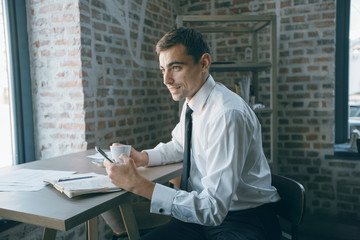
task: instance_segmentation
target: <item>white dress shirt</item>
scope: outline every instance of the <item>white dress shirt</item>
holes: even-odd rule
[[[152,197],[151,206],[151,212],[170,215],[180,220],[205,225],[219,225],[227,215],[228,211],[232,211],[253,208],[269,202],[277,202],[280,198],[275,188],[271,184],[271,175],[267,160],[263,152],[262,145],[261,127],[255,114],[244,100],[221,84],[216,82],[210,75],[207,81],[188,103],[184,102],[179,122],[172,132],[172,140],[167,143],[161,143],[153,149],[145,151],[149,154],[149,166],[166,164],[183,161],[184,147],[184,129],[186,104],[193,110],[192,117],[193,121],[191,151],[191,165],[189,181],[190,192],[170,188],[160,184],[156,184]]]

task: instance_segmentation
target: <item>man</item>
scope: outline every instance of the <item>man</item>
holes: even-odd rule
[[[123,154],[120,158],[125,162],[115,164],[105,161],[105,165],[110,179],[115,185],[151,200],[151,212],[173,216],[173,221],[145,235],[145,239],[280,239],[280,229],[278,221],[269,203],[278,201],[279,197],[276,190],[271,184],[271,173],[262,149],[261,128],[256,116],[246,102],[234,93],[215,81],[209,73],[211,59],[209,46],[201,34],[192,29],[180,28],[168,32],[157,44],[156,48],[164,82],[176,102],[185,99],[180,120],[172,132],[172,140],[166,144],[161,143],[153,149],[139,152],[132,148],[130,157]],[[182,161],[184,157],[185,146],[185,113],[189,106],[192,119],[190,169],[188,181],[183,181],[189,185],[181,190],[175,189],[151,182],[140,176],[136,167],[166,164]]]

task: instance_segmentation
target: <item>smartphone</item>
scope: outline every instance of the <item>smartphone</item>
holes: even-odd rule
[[[114,162],[110,157],[109,159],[108,155],[104,152],[103,151],[100,147],[96,146],[95,145],[95,150],[99,153],[109,161],[112,163],[114,163]]]

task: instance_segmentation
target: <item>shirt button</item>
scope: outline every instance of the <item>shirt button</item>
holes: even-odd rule
[[[159,213],[164,213],[164,209],[162,208],[160,208],[159,211]]]

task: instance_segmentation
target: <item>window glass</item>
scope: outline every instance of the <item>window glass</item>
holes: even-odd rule
[[[5,10],[4,6],[5,2],[4,0],[0,0],[0,64],[0,117],[0,151],[1,155],[0,162],[0,167],[9,166],[13,164],[12,147],[11,115],[10,106],[11,102],[10,93],[9,89],[10,89],[8,57],[9,50],[7,42],[7,24]]]

